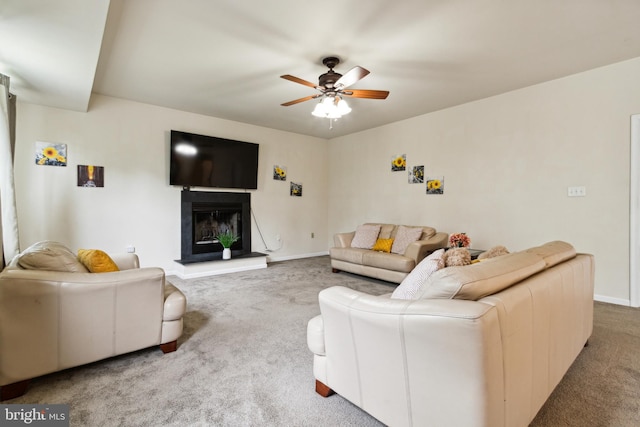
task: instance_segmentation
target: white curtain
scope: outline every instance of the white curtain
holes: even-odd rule
[[[15,97],[9,93],[9,77],[4,75],[0,74],[0,221],[0,247],[2,254],[2,267],[12,259],[19,251],[18,225],[14,183],[13,164],[15,117]]]

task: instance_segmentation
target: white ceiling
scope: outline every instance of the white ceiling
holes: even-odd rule
[[[325,138],[348,134],[628,59],[640,57],[640,0],[375,0],[180,0],[0,0],[0,72],[11,76],[11,89],[22,101],[86,112],[92,92],[266,127]],[[335,123],[330,131],[328,120],[310,116],[316,100],[285,107],[280,103],[318,93],[314,89],[279,78],[286,73],[313,82],[327,70],[320,61],[331,54],[343,59],[335,71],[344,73],[357,64],[372,72],[351,87],[357,89],[390,90],[387,100],[347,99],[354,111]]]

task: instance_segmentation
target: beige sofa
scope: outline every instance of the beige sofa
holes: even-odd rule
[[[319,296],[321,314],[308,322],[308,345],[314,356],[314,371],[317,392],[326,397],[334,391],[386,424],[393,426],[458,426],[515,427],[528,425],[586,344],[592,332],[593,316],[594,261],[593,255],[579,254],[566,242],[552,242],[542,246],[463,267],[451,267],[438,270],[421,283],[413,299],[394,299],[390,295],[373,296],[342,287],[333,287],[322,291]]]
[[[173,285],[165,282],[165,272],[159,268],[139,268],[139,260],[135,254],[110,255],[120,271],[91,273],[81,264],[76,261],[75,254],[56,242],[40,242],[17,256],[0,274],[0,401],[17,397],[26,391],[30,379],[53,372],[93,362],[110,357],[157,345],[165,352],[176,351],[176,343],[183,330],[183,317],[186,307],[186,297]]]
[[[344,271],[396,283],[400,283],[424,257],[437,249],[447,247],[448,233],[437,232],[434,228],[425,226],[405,226],[411,228],[422,228],[422,234],[417,241],[410,243],[402,253],[387,253],[364,248],[355,248],[351,245],[357,231],[334,234],[334,247],[330,248],[330,256],[332,269],[335,273]],[[383,239],[395,239],[401,225],[373,223],[366,223],[365,226],[380,226],[378,238]]]

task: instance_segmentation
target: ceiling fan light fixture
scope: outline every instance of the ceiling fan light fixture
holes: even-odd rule
[[[345,101],[339,97],[333,96],[326,96],[317,104],[312,113],[313,116],[324,118],[334,119],[341,118],[342,116],[350,113],[351,109]]]
[[[337,109],[340,114],[343,115],[349,114],[352,110],[344,99],[338,97],[339,100],[336,104]]]

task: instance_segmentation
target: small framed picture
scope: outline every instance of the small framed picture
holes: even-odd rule
[[[424,181],[424,165],[420,165],[422,166],[415,166],[408,171],[408,181],[410,184],[419,183],[423,183]]]
[[[67,144],[61,144],[37,141],[35,144],[35,164],[38,165],[61,166],[67,166]]]
[[[426,179],[426,194],[433,194],[442,195],[444,192],[444,177],[430,177]]]
[[[275,165],[273,169],[273,179],[276,180],[282,181],[286,181],[287,175],[287,170],[286,166],[281,166]]]
[[[302,187],[303,187],[302,183],[297,183],[291,182],[290,185],[290,195],[293,196],[301,197],[302,195]]]
[[[405,171],[406,169],[406,154],[402,154],[402,155],[393,156],[391,162],[391,170],[392,172],[401,171]]]
[[[78,165],[77,175],[77,186],[82,187],[104,187],[104,167],[100,166],[88,165]]]

